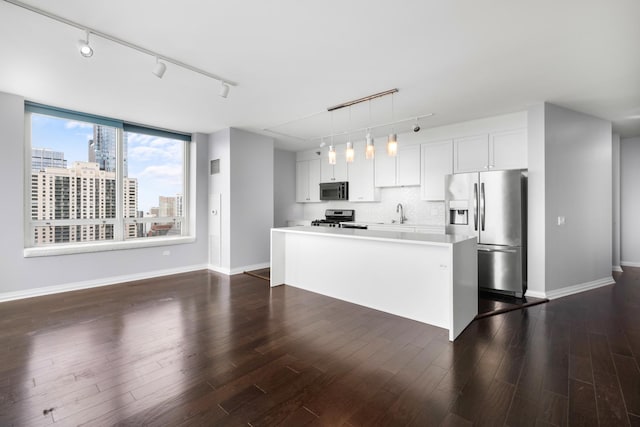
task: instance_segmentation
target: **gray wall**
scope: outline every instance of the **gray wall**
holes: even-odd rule
[[[273,225],[274,215],[274,190],[273,186],[274,166],[274,144],[272,138],[233,128],[230,133],[231,137],[231,232],[231,256],[230,269],[234,271],[260,264],[268,264],[270,260],[270,230]]]
[[[303,204],[296,203],[295,198],[296,172],[296,153],[277,149],[274,152],[274,227],[281,227],[287,226],[287,220],[304,219]]]
[[[611,278],[612,238],[612,127],[610,122],[551,104],[545,104],[545,228],[546,266],[545,289],[547,293],[565,287]],[[566,223],[563,227],[557,224],[557,216],[565,216]]]
[[[621,265],[640,267],[640,194],[639,190],[640,180],[640,137],[634,138],[622,139],[620,143],[620,174],[621,204],[620,208],[621,240]]]
[[[156,275],[160,272],[176,271],[207,267],[207,218],[206,169],[207,151],[206,138],[200,134],[195,137],[196,188],[192,189],[196,195],[196,242],[185,244],[147,248],[31,258],[23,258],[24,239],[23,232],[24,219],[23,194],[24,161],[23,157],[24,143],[24,98],[0,92],[0,141],[2,148],[0,159],[0,180],[4,183],[0,188],[0,198],[4,204],[2,211],[3,237],[0,247],[0,293],[25,291],[30,289],[66,285],[119,281],[134,276]],[[170,256],[163,256],[162,251],[170,250]]]
[[[528,287],[530,295],[535,292],[539,296],[545,296],[545,270],[546,266],[545,249],[545,167],[545,105],[541,103],[531,106],[528,110],[528,207],[528,255]]]
[[[612,206],[612,269],[615,271],[621,271],[621,255],[620,251],[621,247],[620,238],[621,238],[620,217],[620,160],[620,137],[618,134],[614,134],[612,138]]]

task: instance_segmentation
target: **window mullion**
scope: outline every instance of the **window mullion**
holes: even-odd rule
[[[123,142],[124,138],[123,133],[123,129],[119,128],[116,133],[116,161],[117,165],[116,170],[116,219],[117,219],[114,232],[114,240],[124,240],[124,232],[125,228],[124,223],[124,157]]]

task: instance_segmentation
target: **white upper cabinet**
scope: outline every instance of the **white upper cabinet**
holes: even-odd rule
[[[421,194],[421,200],[444,200],[444,180],[446,175],[453,173],[453,140],[447,140],[440,142],[421,144],[421,150],[422,160],[421,165],[422,169]]]
[[[375,143],[375,187],[409,186],[420,185],[420,145],[403,145],[400,141],[397,156],[393,157],[387,155],[386,148],[386,141]]]
[[[479,135],[454,139],[454,172],[459,173],[481,171],[488,169],[488,134]]]
[[[527,134],[526,129],[518,129],[516,130],[506,131],[491,133],[489,136],[489,160],[491,169],[526,169],[528,166],[528,157]]]
[[[334,165],[329,164],[328,159],[328,153],[329,147],[325,146],[322,150],[320,168],[320,182],[333,182],[348,181],[348,172],[345,154],[346,150],[346,144],[335,145],[336,155],[336,164]]]
[[[380,200],[380,190],[375,187],[374,178],[374,159],[368,160],[365,157],[365,151],[366,145],[364,141],[354,142],[354,150],[355,154],[353,163],[348,163],[349,191],[349,201],[356,202],[368,202]]]
[[[311,160],[296,161],[296,202],[320,202],[319,184],[320,182],[320,159],[315,159]]]
[[[454,173],[527,168],[527,139],[526,128],[513,130],[494,132],[487,134],[454,139]]]

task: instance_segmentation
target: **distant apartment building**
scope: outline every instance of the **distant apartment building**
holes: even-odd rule
[[[67,168],[67,162],[64,158],[64,153],[60,151],[57,151],[45,148],[32,148],[32,171],[38,171],[53,167],[60,168]]]
[[[92,162],[75,162],[71,168],[52,167],[32,171],[31,190],[31,214],[33,220],[81,220],[76,223],[47,225],[34,227],[34,245],[40,245],[50,243],[75,242],[109,240],[114,238],[114,224],[102,224],[102,220],[114,219],[116,215],[116,173],[102,170],[99,164]],[[124,197],[124,209],[125,217],[137,217],[137,180],[126,178],[125,182]],[[137,237],[136,224],[127,224],[124,237],[129,238]]]

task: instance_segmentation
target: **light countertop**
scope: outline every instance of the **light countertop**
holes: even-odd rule
[[[435,234],[408,232],[390,231],[342,228],[324,227],[302,226],[273,228],[273,231],[304,234],[333,236],[341,238],[351,238],[367,240],[386,240],[401,241],[405,243],[435,245],[447,246],[472,239],[476,239],[475,237],[441,234]]]

